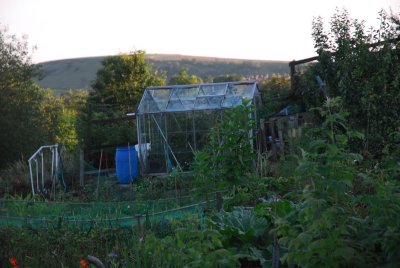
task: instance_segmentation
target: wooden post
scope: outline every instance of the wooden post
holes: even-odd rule
[[[101,166],[102,164],[103,149],[101,149],[100,159],[98,172],[97,179],[96,197],[96,200],[98,200],[99,196],[100,179]]]
[[[223,202],[222,193],[218,191],[217,193],[216,191],[216,208],[218,212],[222,209],[223,205]]]
[[[283,132],[282,121],[279,121],[278,128],[278,135],[280,142],[280,147],[281,157],[284,157],[284,147]]]
[[[135,218],[137,219],[137,224],[138,234],[141,239],[143,236],[142,228],[140,218],[141,220],[142,215],[140,214],[135,214]]]
[[[282,130],[280,130],[278,131],[278,135],[280,142],[280,148],[281,156],[284,156],[284,143]]]
[[[294,91],[295,83],[294,77],[295,75],[295,61],[293,61],[289,63],[290,70],[291,86],[291,90]]]
[[[194,152],[196,152],[197,151],[196,136],[195,118],[195,112],[193,109],[192,116],[192,124],[193,138],[193,142]]]
[[[84,152],[81,148],[80,151],[80,173],[79,171],[80,184],[79,182],[80,187],[84,187]]]
[[[86,138],[86,153],[88,153],[88,149],[91,147],[92,143],[91,139],[92,139],[91,135],[92,127],[92,107],[89,103],[88,108],[88,119]]]
[[[260,119],[260,128],[261,132],[260,134],[261,138],[260,136],[261,141],[260,144],[261,148],[260,149],[260,153],[266,152],[267,150],[266,142],[265,127],[265,121],[264,119]]]
[[[271,120],[269,123],[269,126],[272,140],[271,143],[272,150],[273,156],[273,160],[276,161],[277,159],[277,150],[275,142],[276,138],[275,125],[275,120]]]

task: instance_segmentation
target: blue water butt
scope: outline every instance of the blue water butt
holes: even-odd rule
[[[116,159],[116,172],[117,178],[119,183],[124,184],[131,183],[137,178],[138,174],[138,155],[133,145],[129,147],[117,147],[115,159]]]

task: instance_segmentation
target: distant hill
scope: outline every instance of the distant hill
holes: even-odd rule
[[[249,79],[264,78],[269,76],[275,73],[284,75],[289,73],[288,62],[284,61],[248,60],[205,57],[162,54],[147,54],[146,58],[148,62],[153,69],[165,73],[169,79],[182,68],[187,68],[190,74],[194,74],[204,79],[208,77],[215,77],[230,74],[240,74]],[[53,88],[57,94],[67,90],[84,89],[90,89],[92,81],[95,79],[97,71],[102,67],[101,63],[105,56],[93,57],[58,60],[40,63],[42,67],[43,77],[38,83],[45,88]]]

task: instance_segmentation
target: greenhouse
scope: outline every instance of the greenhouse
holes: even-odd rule
[[[174,168],[183,171],[188,170],[195,151],[203,148],[207,141],[207,135],[212,127],[222,118],[225,110],[242,104],[243,100],[246,99],[257,107],[260,102],[260,98],[256,81],[249,82],[234,82],[192,85],[181,85],[150,87],[146,88],[136,113],[138,137],[138,144],[137,148],[139,156],[140,168],[142,175],[150,174],[167,173]],[[256,112],[251,116],[256,120]]]

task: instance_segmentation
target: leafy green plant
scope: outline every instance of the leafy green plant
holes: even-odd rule
[[[320,127],[316,128],[311,132],[313,136],[307,149],[303,149],[298,161],[298,166],[295,173],[297,180],[301,182],[299,189],[290,194],[297,203],[292,211],[285,216],[277,217],[275,222],[276,228],[272,231],[278,233],[279,243],[285,252],[281,260],[289,265],[312,267],[316,266],[335,267],[395,266],[399,264],[398,254],[395,253],[398,248],[400,227],[395,219],[399,217],[400,212],[399,185],[397,181],[388,177],[388,169],[375,166],[373,170],[360,171],[362,160],[361,156],[350,151],[348,144],[350,140],[364,137],[359,133],[348,129],[346,121],[347,113],[341,110],[341,98],[334,98],[326,101],[319,111],[324,120]]]
[[[234,108],[227,110],[217,126],[212,129],[209,135],[209,141],[203,150],[195,153],[195,158],[192,166],[194,173],[199,185],[203,185],[209,191],[212,189],[220,189],[233,184],[245,181],[253,170],[253,162],[255,159],[255,155],[251,147],[251,143],[252,139],[250,135],[254,127],[255,122],[252,116],[254,112],[254,106],[250,104],[248,100],[243,100],[243,104]]]
[[[298,179],[302,181],[303,188],[298,193],[299,202],[296,210],[290,213],[285,217],[276,219],[277,233],[280,237],[279,243],[287,249],[282,260],[287,263],[303,266],[314,266],[327,265],[331,267],[341,267],[363,263],[362,255],[357,246],[350,238],[355,235],[356,231],[349,217],[354,210],[350,194],[352,183],[357,171],[354,165],[363,158],[359,155],[347,152],[347,145],[349,138],[362,137],[361,134],[348,130],[345,124],[346,113],[340,110],[341,102],[340,98],[328,99],[320,110],[321,115],[326,119],[320,127],[314,130],[315,139],[311,141],[309,151],[303,150],[296,173]]]
[[[222,235],[222,243],[227,248],[231,248],[241,260],[254,261],[259,262],[263,267],[270,263],[271,257],[270,253],[268,250],[269,245],[272,244],[271,238],[268,234],[268,230],[271,224],[265,218],[256,216],[252,211],[246,210],[242,207],[237,207],[231,212],[222,211],[218,213],[211,219],[211,223]]]
[[[238,258],[230,251],[224,248],[221,241],[222,235],[216,230],[207,229],[203,231],[197,229],[198,225],[191,222],[186,222],[185,226],[182,225],[176,229],[176,233],[160,238],[151,233],[146,236],[146,239],[140,242],[136,240],[135,251],[135,267],[239,267]]]

